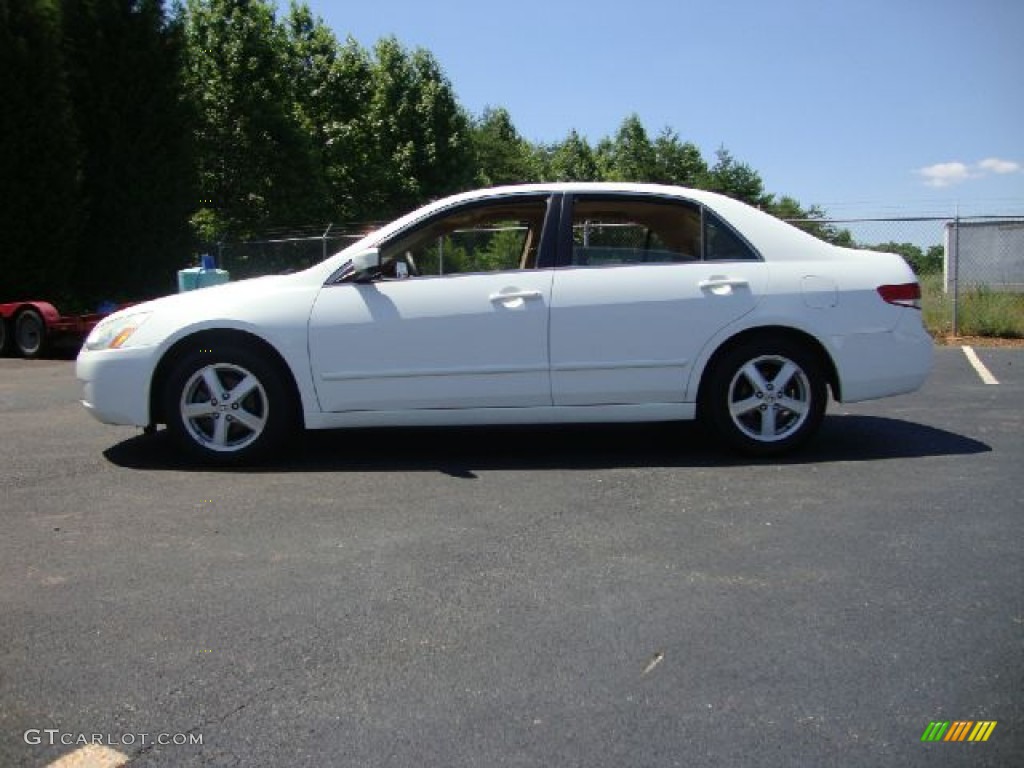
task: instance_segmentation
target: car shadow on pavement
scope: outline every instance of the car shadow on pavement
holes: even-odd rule
[[[305,432],[280,457],[255,467],[221,468],[200,464],[182,455],[164,430],[150,436],[140,435],[113,446],[103,453],[111,463],[125,468],[147,470],[192,470],[246,472],[392,472],[397,471],[438,472],[466,479],[475,478],[477,470],[530,470],[603,469],[637,467],[693,467],[810,464],[976,454],[991,451],[987,444],[952,432],[904,420],[864,415],[827,416],[819,435],[799,452],[779,458],[759,459],[740,456],[721,448],[695,423],[521,427],[405,428],[360,429]]]

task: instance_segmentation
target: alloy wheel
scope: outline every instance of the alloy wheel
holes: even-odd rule
[[[737,370],[728,388],[728,406],[730,418],[737,429],[751,439],[759,442],[770,443],[787,439],[801,428],[811,412],[812,389],[807,375],[797,363],[781,355],[763,355],[750,360]]]
[[[183,387],[179,404],[181,420],[188,434],[200,445],[218,452],[231,452],[240,451],[258,440],[266,428],[269,415],[269,400],[262,384],[254,374],[239,365],[224,363],[217,363],[200,368],[193,373]]]

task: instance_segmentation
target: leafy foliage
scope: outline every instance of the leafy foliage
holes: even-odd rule
[[[192,115],[182,97],[181,65],[182,43],[180,23],[166,16],[160,0],[139,0],[132,4],[110,0],[86,0],[64,4],[64,52],[72,108],[78,140],[80,183],[78,207],[81,223],[72,275],[76,292],[97,300],[110,292],[111,275],[116,275],[118,298],[165,292],[173,283],[173,273],[190,241],[187,219],[194,196],[191,145],[188,133]]]
[[[666,126],[654,142],[654,156],[655,166],[652,181],[689,187],[700,187],[707,184],[709,171],[707,164],[697,146],[690,142],[682,143],[677,133]]]
[[[291,70],[285,30],[276,23],[274,7],[265,0],[190,0],[185,28],[188,50],[184,81],[197,106],[195,129],[201,204],[196,221],[209,229],[198,233],[209,240],[252,235],[276,222],[293,220],[309,206],[316,206],[320,197],[309,134],[304,129],[295,106],[294,80],[288,76]]]
[[[716,153],[716,162],[708,171],[706,187],[712,191],[733,197],[754,206],[761,206],[771,202],[771,197],[765,194],[764,186],[759,174],[747,164],[737,161],[727,149],[721,147]]]
[[[295,106],[300,122],[312,145],[315,168],[311,178],[312,183],[322,185],[322,196],[316,205],[304,212],[307,218],[318,221],[354,220],[364,216],[364,206],[356,191],[369,185],[366,147],[370,141],[369,123],[361,118],[370,99],[372,62],[368,54],[353,39],[340,44],[332,31],[305,6],[293,5],[285,22],[291,76],[295,91]]]
[[[541,157],[540,165],[545,169],[542,173],[542,179],[555,181],[596,181],[601,177],[595,152],[585,138],[580,137],[573,129],[562,143],[538,149],[538,153]]]
[[[538,178],[537,165],[537,155],[529,144],[518,133],[507,110],[500,108],[487,108],[479,120],[475,121],[472,132],[477,170],[476,181],[480,186],[493,186],[529,182]]]
[[[378,42],[370,75],[371,89],[370,100],[366,113],[371,128],[367,160],[371,172],[369,188],[361,191],[367,198],[375,217],[387,217],[413,208],[424,200],[440,196],[471,186],[473,178],[472,143],[469,131],[469,119],[457,102],[453,89],[433,56],[422,48],[408,53],[395,38],[385,38]]]
[[[0,254],[0,301],[36,296],[63,295],[70,286],[68,271],[74,261],[76,240],[80,221],[78,171],[80,156],[63,60],[61,21],[57,0],[0,0],[0,135],[0,230],[5,238]]]
[[[613,139],[606,138],[598,145],[598,164],[604,178],[610,181],[642,181],[653,180],[656,174],[655,157],[654,148],[642,123],[637,115],[633,114],[624,120]]]

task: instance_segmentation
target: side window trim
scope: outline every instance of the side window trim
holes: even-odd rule
[[[556,265],[559,236],[560,222],[562,218],[564,206],[564,198],[569,196],[559,192],[554,192],[549,195],[544,221],[537,261],[534,269],[549,269]]]
[[[559,208],[559,219],[557,223],[557,237],[554,262],[553,267],[572,267],[573,239],[573,211],[578,195],[571,193],[562,194],[562,199]]]

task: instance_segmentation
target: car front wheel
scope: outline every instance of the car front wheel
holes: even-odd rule
[[[231,347],[220,349],[215,345],[210,348],[197,349],[179,362],[168,379],[164,397],[163,408],[169,431],[187,452],[204,461],[221,464],[247,463],[265,457],[282,444],[294,427],[293,406],[288,386],[280,370],[263,356],[248,348]]]
[[[824,416],[827,398],[827,388],[824,374],[817,358],[802,345],[788,341],[772,341],[765,339],[746,342],[728,351],[714,364],[702,404],[705,420],[720,438],[732,447],[748,455],[767,456],[782,454],[802,444],[817,431]]]

